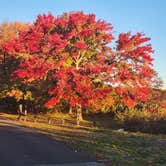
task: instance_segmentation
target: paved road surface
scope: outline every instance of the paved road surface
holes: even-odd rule
[[[51,138],[38,132],[37,131],[20,125],[19,123],[13,122],[4,118],[0,116],[0,166],[98,166],[102,165],[95,162],[95,158],[81,153],[76,152],[65,145],[64,144],[54,140]]]

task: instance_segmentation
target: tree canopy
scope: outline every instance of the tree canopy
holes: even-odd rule
[[[112,25],[102,20],[97,20],[94,14],[85,14],[82,12],[63,13],[61,16],[55,17],[51,14],[47,14],[39,15],[34,23],[30,25],[25,30],[24,28],[11,40],[4,43],[1,52],[12,56],[16,60],[20,59],[18,66],[12,73],[12,78],[19,80],[23,84],[30,87],[38,87],[40,91],[43,91],[42,96],[46,107],[53,107],[64,99],[71,107],[75,107],[79,106],[87,108],[93,108],[96,110],[100,110],[104,107],[110,108],[112,106],[120,103],[129,107],[134,107],[137,103],[146,101],[148,98],[155,71],[153,69],[153,59],[151,56],[154,52],[148,38],[142,33],[130,34],[132,33],[121,33],[116,41],[114,38]],[[117,43],[112,47],[114,40]]]

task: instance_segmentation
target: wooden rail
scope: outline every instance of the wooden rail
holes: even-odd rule
[[[19,114],[18,120],[20,120],[32,122],[45,123],[51,125],[65,125],[74,126],[78,126],[77,123],[76,119],[63,119],[50,117],[44,118],[43,116],[43,118],[35,116],[31,117],[23,115],[21,117]],[[79,126],[88,127],[96,127],[96,123],[94,121],[84,122],[86,121],[81,121],[79,124]]]

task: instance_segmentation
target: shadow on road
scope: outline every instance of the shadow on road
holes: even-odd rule
[[[55,140],[52,138],[46,135],[40,133],[35,130],[22,126],[19,123],[8,120],[0,115],[0,164],[4,166],[18,166],[45,165],[52,165],[66,163],[92,162],[96,160],[95,158],[82,153],[76,152],[75,151],[75,150],[68,147],[64,144]]]

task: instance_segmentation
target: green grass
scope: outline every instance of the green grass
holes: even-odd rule
[[[115,166],[166,166],[166,135],[155,135],[140,133],[128,132],[122,131],[124,132],[119,132],[114,129],[92,128],[86,128],[80,127],[80,128],[73,126],[53,126],[41,123],[37,123],[29,122],[22,121],[22,123],[30,127],[38,129],[45,134],[49,135],[57,140],[61,141],[74,148],[79,151],[81,151],[95,155],[100,160],[105,160],[106,165]],[[115,126],[115,122],[110,120],[113,124],[112,126]],[[103,119],[102,122],[103,124]]]

